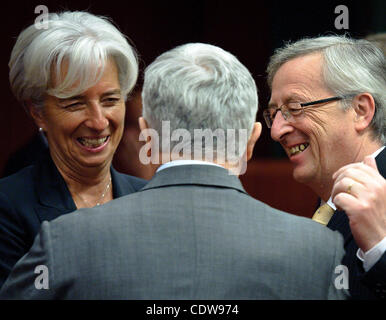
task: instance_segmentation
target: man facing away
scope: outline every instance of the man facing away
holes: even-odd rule
[[[266,123],[271,129],[271,136],[283,146],[294,168],[293,175],[296,180],[309,186],[327,205],[316,212],[312,219],[333,230],[338,230],[344,236],[346,253],[343,264],[349,267],[349,286],[352,297],[358,299],[386,298],[386,179],[386,151],[384,146],[386,141],[386,65],[382,51],[373,44],[365,40],[357,40],[342,36],[328,36],[314,38],[302,39],[277,50],[271,58],[268,68],[268,82],[272,91],[268,108],[264,112]]]
[[[231,54],[213,45],[194,43],[180,46],[161,55],[146,69],[143,91],[143,116],[139,120],[146,144],[140,155],[142,161],[158,165],[158,169],[152,180],[138,193],[112,201],[105,205],[91,209],[82,209],[51,222],[44,222],[41,231],[29,253],[19,261],[1,291],[2,298],[43,299],[341,299],[347,296],[336,271],[344,254],[342,236],[309,220],[276,210],[250,197],[243,188],[237,175],[245,170],[245,161],[251,158],[254,145],[261,132],[261,123],[255,123],[258,104],[257,89],[250,72]],[[35,266],[45,266],[47,272],[46,289],[36,289]]]

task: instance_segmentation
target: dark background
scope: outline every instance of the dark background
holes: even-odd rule
[[[253,75],[259,89],[259,105],[258,120],[263,121],[261,113],[269,98],[269,91],[265,82],[266,78],[265,70],[269,57],[277,47],[282,46],[284,42],[310,36],[347,33],[356,38],[365,36],[373,33],[386,31],[386,0],[352,1],[321,1],[317,2],[291,1],[233,1],[207,0],[152,1],[148,0],[104,1],[40,1],[12,1],[2,2],[1,18],[1,29],[2,49],[0,53],[0,79],[1,89],[0,124],[0,178],[3,172],[4,166],[10,155],[27,143],[37,130],[14,98],[9,88],[8,75],[8,62],[11,50],[19,33],[33,22],[38,15],[34,13],[36,5],[46,5],[50,12],[68,10],[86,10],[94,14],[110,16],[121,31],[129,37],[140,55],[140,72],[160,54],[180,44],[191,42],[202,42],[217,45],[237,56]],[[268,130],[264,124],[262,136],[255,149],[254,158],[276,171],[275,163],[285,156],[280,146],[270,139]],[[334,11],[337,5],[346,5],[349,10],[349,30],[335,30],[334,21],[338,15]],[[142,73],[137,84],[140,91]],[[266,181],[271,181],[272,177],[268,176]]]

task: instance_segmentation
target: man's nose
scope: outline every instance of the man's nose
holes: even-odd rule
[[[287,120],[285,120],[280,110],[278,110],[273,121],[271,128],[271,136],[273,140],[280,142],[285,135],[293,130],[293,127],[291,126]]]

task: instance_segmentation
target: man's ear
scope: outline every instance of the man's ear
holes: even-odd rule
[[[251,158],[253,154],[253,151],[255,144],[259,138],[261,134],[262,130],[262,126],[260,122],[255,122],[253,128],[251,135],[248,140],[247,145],[247,160],[248,162]]]
[[[138,120],[140,132],[141,132],[145,133],[148,128],[149,130],[149,126],[147,122],[143,117],[139,117]],[[151,140],[151,135],[147,135],[146,143],[149,143]],[[151,149],[149,149],[148,154],[150,157],[150,153]]]
[[[153,142],[152,141],[152,134],[149,132],[148,134],[146,130],[151,129],[148,124],[146,120],[142,117],[139,117],[138,120],[140,131],[146,138],[146,143],[144,144],[150,144],[150,148],[146,151],[146,155],[148,158],[152,158],[152,151],[153,153],[152,146]],[[159,160],[157,157],[156,163],[157,165],[153,168],[157,169],[159,165],[158,160]],[[151,166],[155,163],[151,163],[149,165]],[[159,149],[157,147],[157,154]],[[158,157],[158,154],[154,155]],[[145,141],[143,140],[142,140],[140,141]]]
[[[146,120],[142,117],[139,117],[138,120],[140,131],[144,130],[149,128],[149,127]]]
[[[28,101],[24,103],[26,104],[25,105],[26,109],[34,121],[36,125],[40,128],[44,128],[42,129],[45,130],[45,123],[43,115],[43,111],[42,108],[39,108],[32,104],[32,102]]]
[[[361,93],[356,96],[353,101],[354,107],[355,117],[355,121],[354,125],[355,129],[359,132],[363,132],[367,128],[368,128],[374,116],[375,112],[375,103],[373,98],[371,94],[367,93]]]

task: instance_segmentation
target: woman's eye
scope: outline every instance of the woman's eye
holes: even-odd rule
[[[64,109],[70,109],[77,108],[83,105],[83,103],[79,102],[73,102],[75,103],[71,103],[63,106]]]
[[[112,97],[110,98],[108,98],[103,101],[104,104],[109,105],[114,105],[118,103],[118,101],[119,103],[121,99],[120,98]]]

